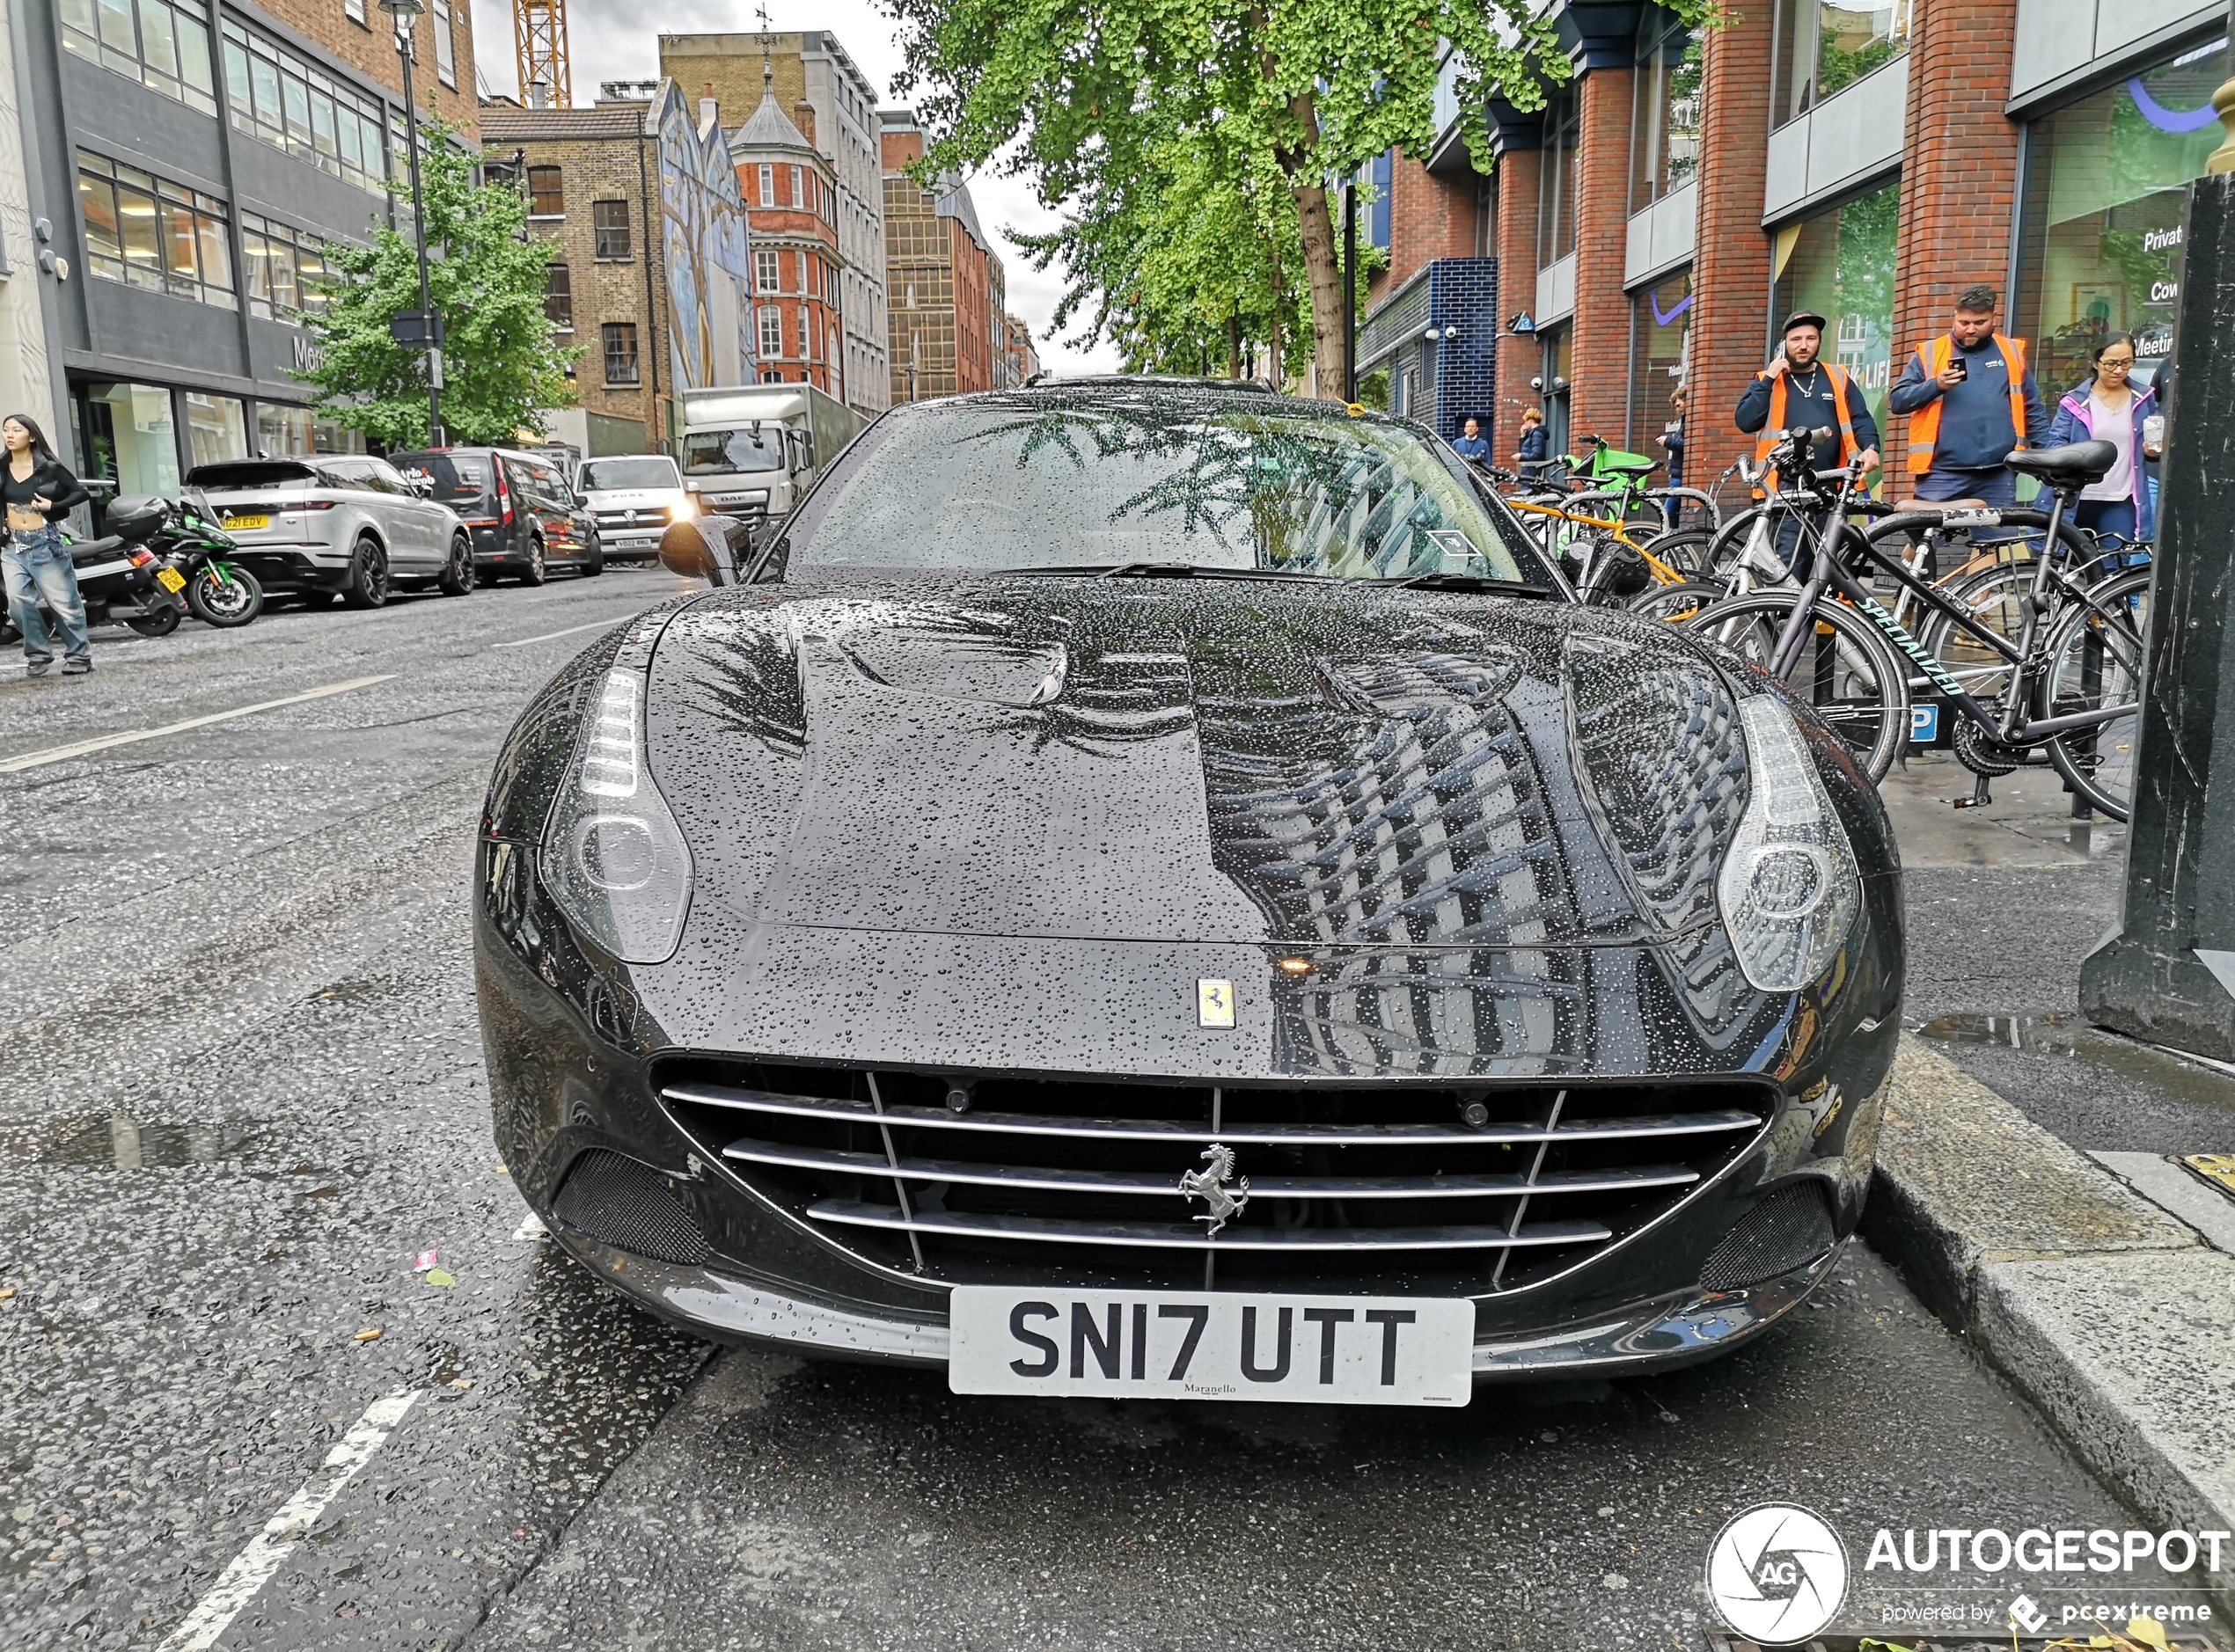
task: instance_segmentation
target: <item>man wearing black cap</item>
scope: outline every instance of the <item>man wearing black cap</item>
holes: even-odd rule
[[[1830,430],[1831,435],[1812,444],[1811,463],[1820,470],[1855,464],[1859,476],[1879,468],[1879,432],[1857,384],[1844,368],[1820,362],[1820,349],[1826,318],[1813,312],[1797,311],[1784,321],[1782,350],[1747,389],[1737,406],[1735,421],[1741,433],[1762,433],[1756,448],[1756,463],[1765,464],[1776,443],[1767,432],[1804,428]],[[1792,567],[1801,526],[1799,516],[1786,512],[1780,525],[1777,549],[1781,559]],[[1772,471],[1764,485],[1774,491],[1777,482]]]
[[[1736,411],[1737,428],[1747,434],[1797,428],[1829,428],[1834,435],[1814,444],[1811,457],[1817,468],[1835,468],[1858,460],[1863,473],[1879,468],[1879,432],[1858,384],[1845,369],[1819,360],[1825,318],[1801,311],[1787,318],[1783,329],[1783,349],[1742,394]],[[1766,461],[1774,443],[1765,435],[1757,446],[1756,462]]]

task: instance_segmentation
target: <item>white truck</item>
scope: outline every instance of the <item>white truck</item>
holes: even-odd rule
[[[740,517],[756,529],[783,517],[866,424],[847,406],[813,386],[795,384],[684,390],[678,398],[682,428],[678,456],[685,486],[697,495],[703,512]]]

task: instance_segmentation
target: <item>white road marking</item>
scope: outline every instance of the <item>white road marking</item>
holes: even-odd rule
[[[539,1216],[531,1210],[525,1216],[511,1237],[516,1240],[529,1240],[546,1236],[548,1232],[548,1229]]]
[[[394,673],[342,681],[284,698],[188,720],[155,728],[129,731],[36,752],[0,762],[0,774],[11,773],[122,745],[162,737],[273,709],[344,693],[392,679]]]
[[[363,1469],[424,1390],[404,1390],[374,1402],[329,1454],[320,1473],[305,1481],[226,1569],[185,1623],[162,1642],[158,1652],[207,1652],[300,1543],[336,1495]]]
[[[585,631],[611,628],[627,623],[627,615],[620,618],[597,621],[539,636],[493,644],[492,648],[514,648],[574,635]]]

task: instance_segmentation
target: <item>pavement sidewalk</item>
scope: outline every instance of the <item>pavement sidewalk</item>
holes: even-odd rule
[[[1904,1036],[1887,1094],[1865,1235],[1942,1318],[1963,1332],[2139,1513],[2161,1528],[2235,1530],[2235,1260],[2210,1201],[2235,1204],[2198,1181],[2192,1203],[2171,1161],[2143,1154],[2106,1157],[2222,1237],[2218,1245],[2097,1159],[2070,1146],[1917,1038]],[[2221,1611],[2235,1610],[2235,1587],[2220,1575]]]

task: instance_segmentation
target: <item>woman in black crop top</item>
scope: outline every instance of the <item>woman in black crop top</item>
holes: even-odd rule
[[[90,496],[80,482],[55,457],[36,421],[19,413],[1,420],[0,498],[4,498],[7,540],[0,559],[10,618],[23,637],[29,676],[44,676],[52,666],[52,639],[40,599],[51,611],[63,636],[65,676],[91,672],[92,654],[84,608],[69,551],[54,523]]]

